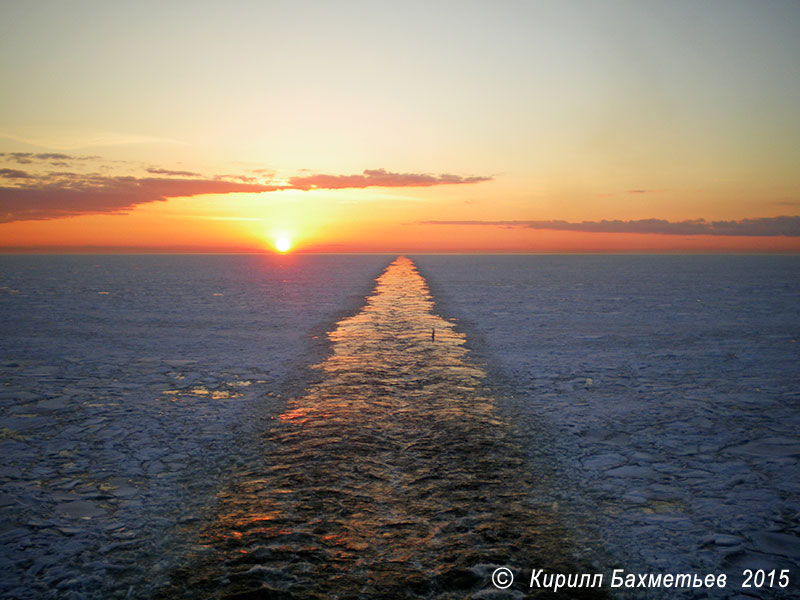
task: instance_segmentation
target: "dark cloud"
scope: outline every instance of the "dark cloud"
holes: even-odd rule
[[[9,153],[5,155],[18,164],[30,164],[34,162],[32,158],[32,153]]]
[[[275,191],[278,187],[216,180],[196,179],[139,178],[129,176],[109,177],[95,174],[83,175],[71,173],[52,173],[47,176],[37,179],[35,183],[18,187],[0,187],[0,222],[24,220],[50,219],[87,214],[124,212],[140,204],[165,200],[169,198],[200,195]]]
[[[365,170],[361,175],[339,175],[317,174],[290,178],[288,186],[292,189],[304,190],[317,189],[336,189],[378,187],[424,187],[449,184],[462,184],[477,183],[491,180],[491,177],[464,177],[448,174],[437,175],[405,173],[392,173],[380,168],[372,170]]]
[[[202,177],[199,173],[187,171],[172,170],[160,168],[148,168],[147,172],[152,174],[161,175],[184,177]]]
[[[422,221],[421,224],[442,225],[462,225],[537,229],[602,233],[626,233],[676,235],[754,236],[777,236],[800,237],[800,216],[780,216],[775,217],[722,221],[708,221],[701,219],[673,222],[660,219],[648,219],[624,221],[620,220],[610,220],[571,222],[560,220],[536,221],[515,220],[509,221]]]
[[[98,173],[79,173],[63,170],[44,173],[31,173],[15,169],[0,169],[0,178],[7,179],[8,187],[0,187],[0,222],[41,219],[49,219],[87,214],[124,212],[140,204],[165,200],[176,197],[188,197],[207,194],[258,193],[284,190],[339,189],[348,188],[416,186],[474,183],[491,179],[487,177],[464,177],[446,174],[437,176],[422,174],[392,173],[382,169],[364,171],[362,175],[328,175],[322,174],[292,177],[285,185],[266,185],[247,175],[219,175],[213,178],[207,178],[193,172],[151,167],[146,171],[159,177],[111,176]],[[77,158],[58,154],[9,153],[4,155],[0,154],[0,158],[24,163],[39,160],[58,161],[51,164],[67,166],[63,159],[71,160]],[[82,159],[95,157],[76,157]]]
[[[12,179],[34,179],[34,177],[27,172],[15,169],[2,168],[0,171],[0,177]]]

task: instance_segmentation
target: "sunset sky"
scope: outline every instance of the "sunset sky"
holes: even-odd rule
[[[278,238],[288,238],[297,252],[393,252],[800,251],[800,1],[714,1],[338,2],[136,2],[11,0],[0,3],[0,251],[272,252]]]

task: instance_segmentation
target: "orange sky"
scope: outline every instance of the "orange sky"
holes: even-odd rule
[[[565,3],[546,0],[517,4],[465,3],[455,15],[441,6],[360,2],[335,7],[325,2],[228,6],[204,2],[136,5],[90,1],[79,6],[9,3],[0,6],[0,21],[16,24],[0,38],[0,75],[8,92],[0,97],[0,251],[109,252],[273,252],[275,240],[284,235],[299,252],[683,252],[687,251],[800,252],[800,71],[799,5],[791,3],[645,3],[622,0]]]

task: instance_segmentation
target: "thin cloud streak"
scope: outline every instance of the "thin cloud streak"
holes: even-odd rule
[[[201,174],[194,172],[189,171],[173,170],[161,168],[149,168],[145,170],[151,174],[172,176],[187,177],[201,177]]]
[[[465,177],[449,174],[434,175],[407,173],[395,173],[389,172],[384,169],[364,170],[361,175],[335,175],[321,174],[293,177],[289,179],[289,188],[299,190],[324,189],[339,189],[377,187],[427,187],[439,185],[458,184],[469,184],[490,181],[492,177]]]
[[[12,152],[10,153],[0,153],[0,160],[11,161],[20,164],[33,164],[39,161],[48,161],[52,164],[64,164],[68,161],[87,161],[101,158],[97,156],[78,156],[59,153],[43,153],[21,152]]]
[[[5,139],[33,146],[71,151],[83,148],[140,144],[175,144],[186,145],[183,141],[173,139],[122,133],[110,131],[76,135],[63,135],[56,137],[43,138],[34,136],[30,137],[0,130],[0,139]]]
[[[422,221],[418,223],[429,225],[474,226],[586,232],[593,233],[625,233],[692,236],[697,235],[761,237],[775,236],[800,237],[800,216],[779,216],[777,217],[754,218],[724,221],[708,221],[700,219],[673,222],[661,219],[648,219],[624,221],[620,220],[611,220],[570,222],[562,220],[530,221],[520,220],[498,221]]]

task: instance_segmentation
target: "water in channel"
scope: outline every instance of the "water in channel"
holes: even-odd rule
[[[531,566],[568,574],[583,570],[569,561],[569,543],[556,515],[534,508],[527,499],[537,484],[508,423],[499,416],[493,400],[482,387],[484,371],[469,363],[463,335],[435,313],[427,285],[410,260],[401,256],[384,271],[362,311],[339,322],[331,334],[332,354],[321,366],[324,377],[288,406],[265,435],[263,462],[237,475],[235,483],[219,494],[215,516],[204,532],[202,542],[209,550],[178,569],[161,597],[248,599],[265,598],[465,598],[483,590],[492,590],[491,573],[498,564],[514,568],[520,575],[513,589],[535,596],[527,587]],[[598,597],[598,592],[571,590],[564,598]]]

